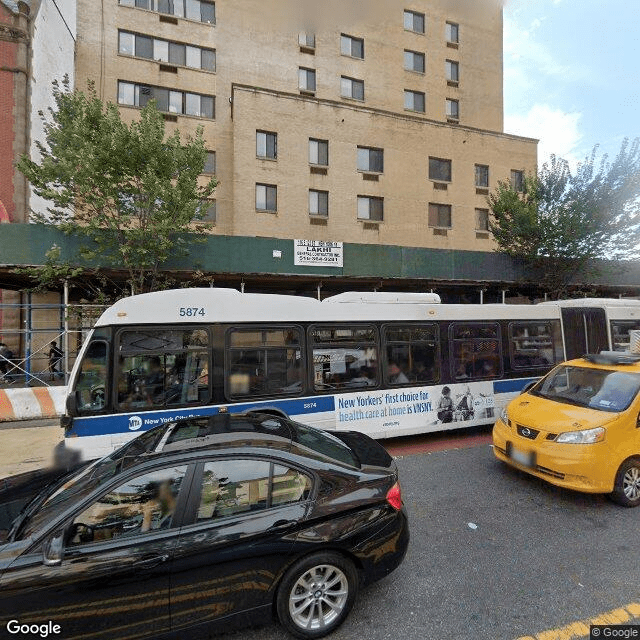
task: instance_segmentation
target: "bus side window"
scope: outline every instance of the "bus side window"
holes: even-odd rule
[[[625,321],[611,321],[611,334],[612,336],[613,350],[618,351],[626,351],[630,349],[630,331],[640,329],[640,321],[634,320],[629,320]]]
[[[450,328],[450,344],[452,359],[453,377],[457,380],[493,378],[502,375],[499,325],[492,323],[471,323],[467,324],[453,323]]]
[[[555,332],[551,322],[545,321],[530,321],[526,322],[514,322],[509,324],[509,334],[511,365],[514,369],[519,369],[548,367],[562,359],[561,348],[561,343],[559,335],[559,326]]]
[[[336,389],[347,390],[378,386],[378,360],[375,327],[369,325],[360,327],[337,325],[312,327],[311,334],[313,345],[313,370],[314,388],[318,391],[327,391]]]
[[[386,380],[387,384],[391,384],[437,382],[440,377],[440,360],[438,334],[438,326],[434,324],[417,326],[386,326],[383,332],[387,359]],[[406,380],[400,375],[394,372],[393,362],[403,372]]]
[[[120,336],[120,353],[117,364],[117,400],[120,407],[129,410],[148,407],[179,406],[205,403],[209,397],[208,364],[208,332],[204,329],[162,329],[141,329],[122,332]]]
[[[101,411],[106,405],[106,390],[108,355],[108,345],[104,340],[90,342],[82,361],[76,387],[76,399],[78,412],[87,413]]]
[[[296,327],[235,329],[227,333],[227,345],[228,353],[226,379],[226,392],[230,398],[273,395],[299,395],[302,391],[303,374],[302,359],[302,330]]]

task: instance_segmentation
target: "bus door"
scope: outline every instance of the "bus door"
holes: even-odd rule
[[[578,358],[588,353],[598,353],[609,348],[605,311],[601,308],[573,307],[564,307],[562,311],[562,318],[565,353],[567,359]]]

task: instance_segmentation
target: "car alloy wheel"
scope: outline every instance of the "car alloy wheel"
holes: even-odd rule
[[[292,566],[284,577],[278,594],[277,607],[279,618],[288,631],[301,638],[318,638],[332,632],[343,622],[352,606],[356,594],[358,582],[356,570],[350,560],[334,553],[318,553],[303,559]]]
[[[640,497],[640,469],[634,465],[626,471],[623,477],[623,489],[626,497],[630,500],[637,501]]]

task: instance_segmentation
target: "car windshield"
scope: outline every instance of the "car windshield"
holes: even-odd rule
[[[81,501],[95,489],[109,481],[118,473],[127,468],[140,455],[153,452],[167,427],[163,426],[145,432],[113,453],[92,463],[74,475],[68,476],[29,504],[23,514],[14,536],[20,539],[27,538],[68,509],[75,503]]]
[[[620,412],[626,410],[636,396],[640,388],[640,374],[616,370],[587,368],[570,365],[562,365],[550,373],[531,389],[530,394],[564,403],[610,412]]]

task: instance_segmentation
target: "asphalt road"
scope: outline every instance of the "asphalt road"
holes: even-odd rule
[[[640,510],[619,508],[603,497],[578,494],[559,489],[496,462],[489,445],[483,444],[471,448],[407,455],[398,459],[404,498],[409,513],[412,538],[406,561],[394,574],[362,591],[346,623],[330,637],[334,640],[512,640],[591,618],[639,600]],[[289,637],[276,625],[215,636],[221,640],[283,640]],[[580,637],[557,633],[547,636],[551,639]]]

